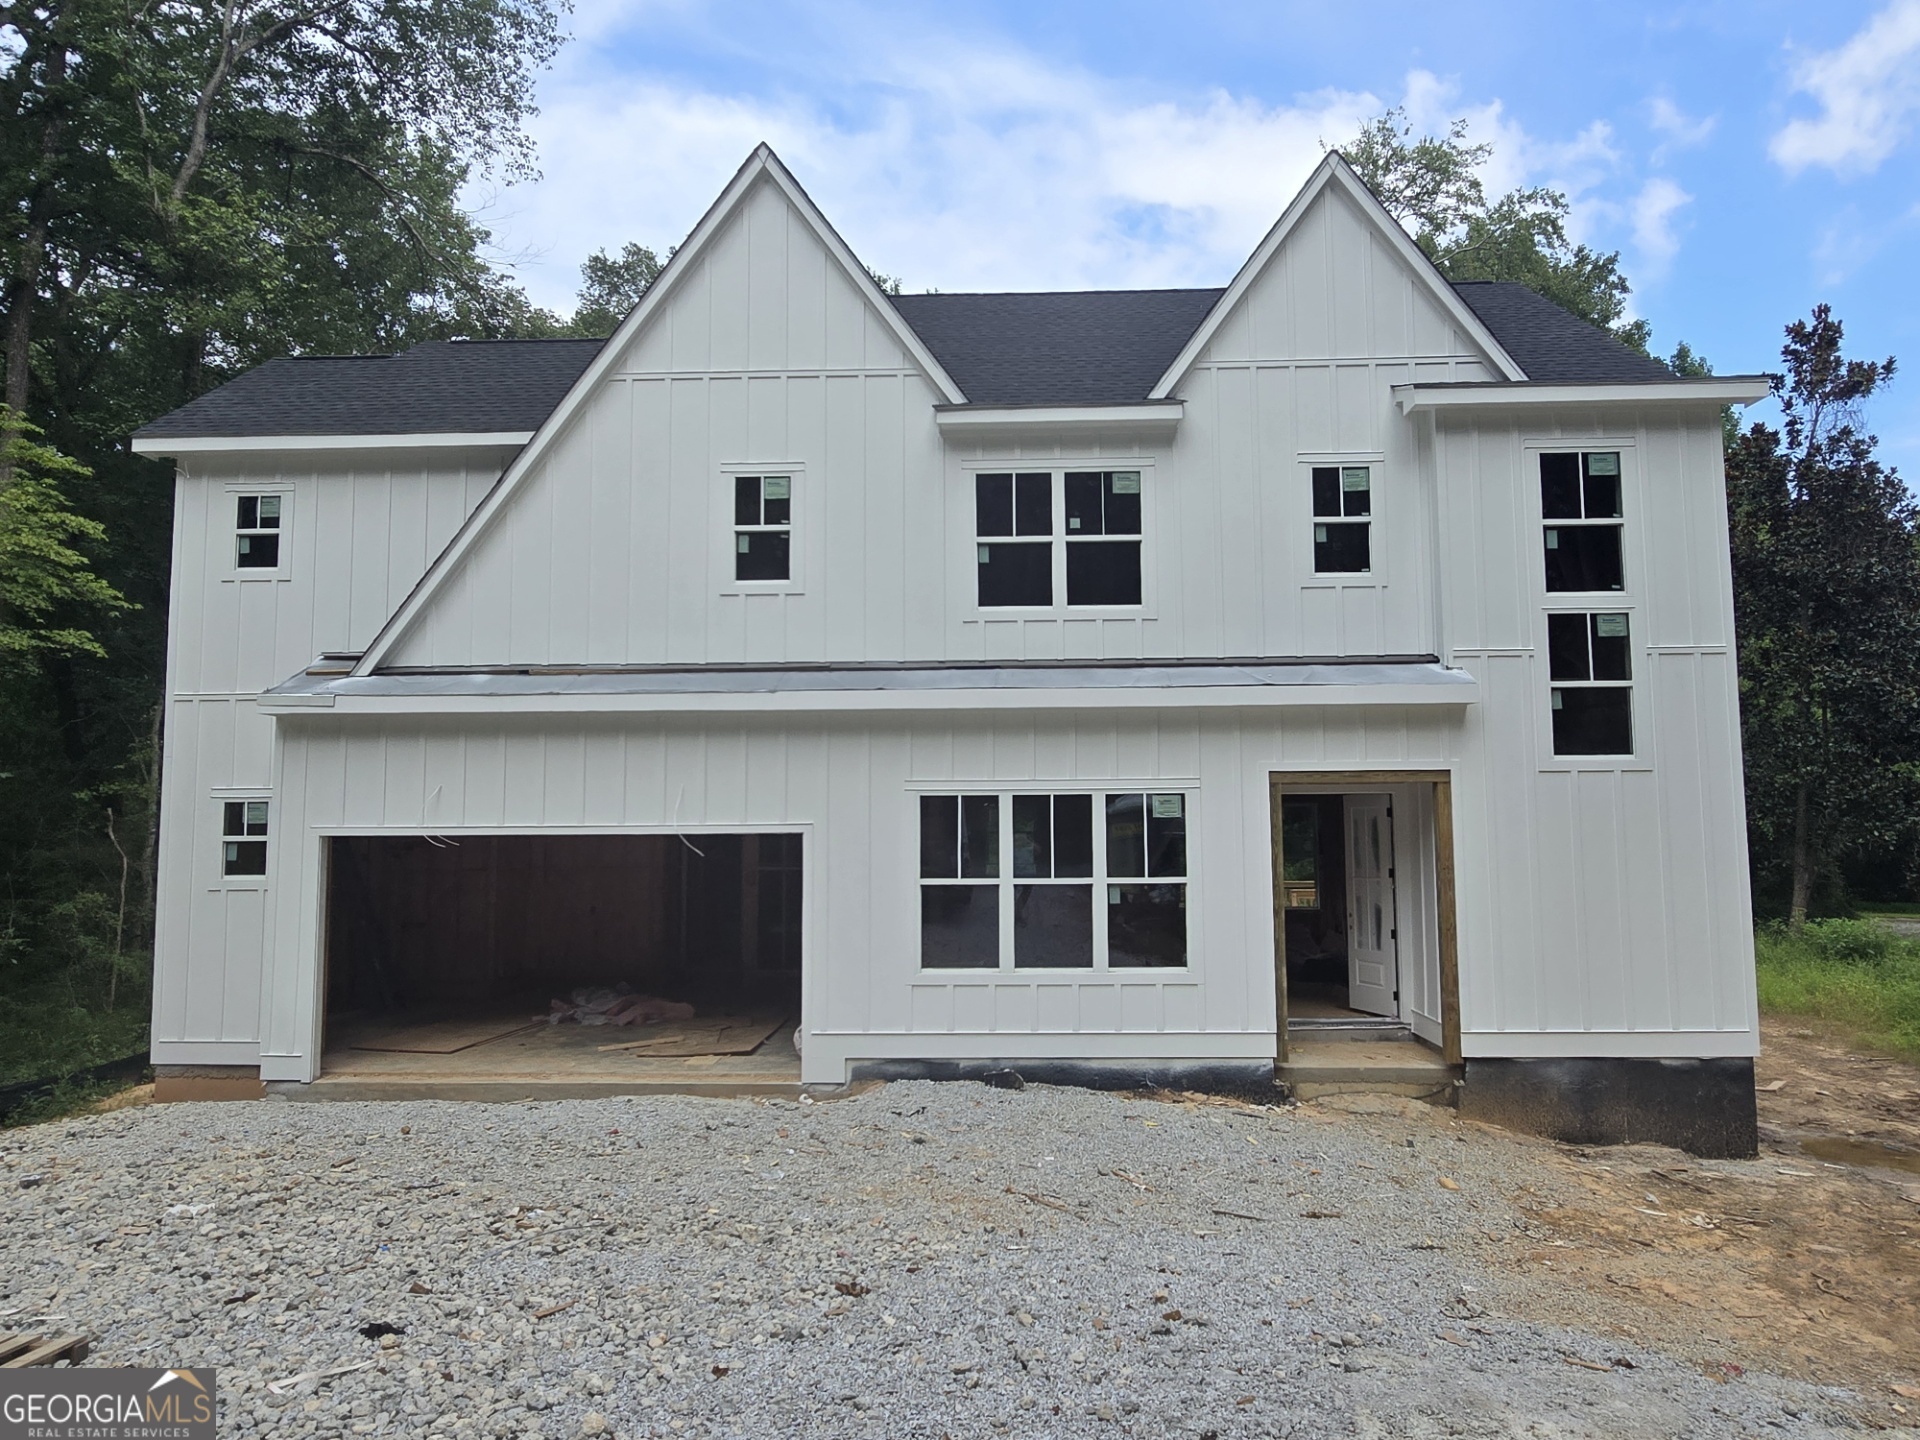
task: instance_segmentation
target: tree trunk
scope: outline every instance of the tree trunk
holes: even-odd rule
[[[1809,786],[1803,778],[1796,786],[1792,859],[1792,885],[1789,920],[1789,928],[1797,932],[1805,926],[1812,879],[1809,828]]]
[[[25,219],[16,268],[7,285],[4,402],[15,415],[24,412],[29,393],[33,309],[45,257],[56,188],[54,173],[61,145],[63,97],[58,94],[66,82],[67,58],[65,43],[56,25],[49,36],[42,91],[46,108],[42,126],[39,164]],[[11,479],[10,474],[0,474],[0,489]]]

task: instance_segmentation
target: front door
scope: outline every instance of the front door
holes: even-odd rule
[[[1386,1016],[1399,1016],[1392,807],[1389,795],[1349,795],[1345,801],[1348,866],[1348,934],[1349,1006],[1356,1011]]]

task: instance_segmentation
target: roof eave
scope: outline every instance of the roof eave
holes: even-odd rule
[[[1699,379],[1587,382],[1459,382],[1392,386],[1394,400],[1404,415],[1422,411],[1561,406],[1571,404],[1593,404],[1746,406],[1772,393],[1769,376],[1730,376]]]
[[[432,449],[519,448],[532,439],[533,431],[448,432],[322,435],[307,434],[245,435],[151,435],[137,432],[129,443],[133,453],[148,456],[181,458],[200,455],[276,452],[326,451],[330,452]]]

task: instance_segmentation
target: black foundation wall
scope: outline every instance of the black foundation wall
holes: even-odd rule
[[[1575,1144],[1651,1143],[1668,1145],[1705,1158],[1749,1158],[1757,1155],[1757,1118],[1752,1059],[1586,1059],[1467,1059],[1458,1102],[1462,1116]]]
[[[1275,1097],[1272,1061],[1194,1061],[1190,1062],[1047,1060],[895,1060],[854,1061],[849,1068],[853,1080],[974,1080],[1009,1088],[1019,1083],[1071,1086],[1101,1090],[1178,1089],[1217,1093],[1259,1095],[1270,1101]]]

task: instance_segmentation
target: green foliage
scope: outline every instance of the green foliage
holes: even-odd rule
[[[581,336],[609,336],[635,307],[665,266],[652,249],[630,241],[615,258],[602,249],[594,252],[581,265],[582,283],[575,312],[567,330]]]
[[[1920,940],[1900,938],[1885,926],[1869,921],[1815,920],[1797,932],[1782,924],[1763,925],[1755,935],[1759,1001],[1764,1012],[1813,1017],[1843,1027],[1858,1044],[1920,1060]]]
[[[1396,107],[1365,125],[1357,137],[1337,148],[1388,211],[1404,224],[1449,281],[1497,280],[1519,282],[1638,350],[1646,352],[1651,330],[1645,321],[1624,318],[1630,286],[1619,268],[1619,252],[1600,253],[1571,241],[1565,228],[1570,205],[1565,193],[1544,187],[1520,188],[1489,201],[1480,174],[1493,153],[1490,143],[1469,144],[1465,119],[1454,120],[1444,137],[1416,136],[1402,108]]]
[[[1913,846],[1920,823],[1920,513],[1900,477],[1875,459],[1875,437],[1858,429],[1861,405],[1892,378],[1895,363],[1846,360],[1841,325],[1824,305],[1786,330],[1785,372],[1774,384],[1785,418],[1781,430],[1755,423],[1727,452],[1727,476],[1752,863],[1761,903],[1804,921],[1821,879],[1835,877],[1847,855]]]
[[[123,597],[90,569],[87,557],[74,546],[79,541],[100,542],[106,535],[100,522],[72,513],[58,481],[89,479],[87,468],[36,440],[38,429],[0,405],[0,676],[44,655],[105,654],[96,637],[71,619],[131,608]]]
[[[891,296],[903,294],[903,281],[898,277],[867,267],[868,274],[882,293]]]

